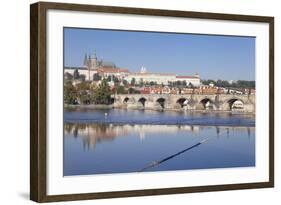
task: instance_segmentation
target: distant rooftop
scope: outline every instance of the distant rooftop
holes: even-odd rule
[[[176,74],[172,74],[158,73],[132,73],[130,74],[143,76],[150,75],[166,76],[176,76]]]
[[[102,67],[97,69],[99,73],[100,72],[107,72],[114,73],[118,73],[122,72],[129,73],[129,70],[127,69],[116,68],[108,67]]]
[[[180,78],[178,79],[185,78],[197,78],[198,80],[199,76],[176,76],[176,78]]]

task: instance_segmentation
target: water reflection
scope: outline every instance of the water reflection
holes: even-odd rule
[[[64,176],[76,175],[137,172],[141,170],[146,171],[163,171],[216,168],[244,167],[255,166],[255,117],[246,115],[237,115],[229,113],[188,113],[166,112],[131,110],[70,110],[64,113]],[[205,144],[197,144],[208,139]]]
[[[251,137],[251,133],[255,133],[255,127],[242,127],[214,126],[204,126],[182,125],[129,125],[104,124],[82,123],[64,123],[65,137],[72,137],[76,138],[79,137],[83,139],[84,148],[89,148],[94,149],[98,143],[106,142],[115,140],[118,137],[125,137],[131,134],[137,135],[140,141],[145,140],[147,136],[152,137],[155,135],[168,134],[172,135],[182,131],[191,133],[194,136],[199,135],[200,131],[211,129],[215,129],[218,139],[222,134],[228,138],[236,132],[246,132],[249,139]]]

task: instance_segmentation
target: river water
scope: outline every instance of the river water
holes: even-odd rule
[[[227,168],[255,166],[255,118],[251,115],[224,113],[197,113],[163,112],[155,111],[111,109],[112,110],[93,110],[82,109],[78,110],[66,110],[64,114],[64,176],[118,173],[142,172],[218,168]]]

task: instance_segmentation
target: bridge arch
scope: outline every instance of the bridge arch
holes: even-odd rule
[[[110,104],[114,104],[115,100],[115,98],[111,97],[109,101]]]
[[[157,99],[156,102],[157,105],[160,106],[161,109],[164,109],[165,107],[165,105],[166,99],[162,97],[161,97]]]
[[[215,103],[214,105],[214,101],[209,98],[202,98],[204,99],[200,100],[199,105],[198,104],[199,109],[204,110],[215,110],[216,108]]]
[[[138,103],[142,105],[143,109],[145,106],[145,102],[148,100],[144,97],[141,97],[138,101]]]
[[[244,104],[243,100],[242,100],[238,98],[232,98],[228,100],[227,100],[226,104],[227,104],[226,108],[228,109],[226,110],[236,111],[234,110],[238,111],[240,110],[241,112],[244,108]]]
[[[127,104],[129,100],[129,97],[125,97],[123,100],[123,104]]]
[[[181,109],[182,108],[188,105],[189,101],[187,98],[182,97],[180,98],[175,102],[179,105],[180,105]]]

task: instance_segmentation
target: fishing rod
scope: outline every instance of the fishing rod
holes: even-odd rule
[[[205,143],[212,138],[216,136],[211,136],[213,137],[209,137],[193,145],[192,146],[178,152],[163,159],[158,161],[154,161],[147,166],[139,170],[138,172],[142,172],[150,168],[152,168],[161,164],[164,162],[169,160],[177,156],[186,152],[199,146],[204,143]]]

